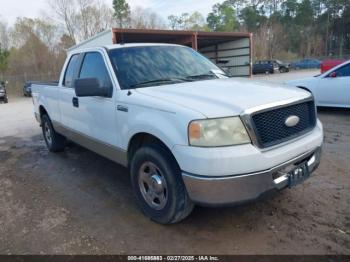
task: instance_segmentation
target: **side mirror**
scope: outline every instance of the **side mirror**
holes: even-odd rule
[[[330,74],[329,75],[330,78],[336,78],[337,77],[337,73],[335,71]]]
[[[85,78],[83,79],[76,79],[73,84],[74,89],[75,87],[75,92],[77,97],[91,97],[95,96],[100,97],[109,97],[110,95],[110,88],[108,87],[102,87],[99,82],[97,78]]]

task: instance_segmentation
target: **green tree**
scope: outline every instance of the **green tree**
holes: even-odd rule
[[[314,13],[312,5],[310,0],[303,0],[297,7],[295,20],[297,24],[303,26],[303,27],[307,27],[312,25],[314,20]]]
[[[228,31],[226,32],[234,31],[239,28],[239,24],[236,17],[236,13],[235,10],[228,1],[226,1],[221,4],[215,4],[211,13],[209,13],[207,19],[208,27],[213,31]]]
[[[173,15],[168,16],[168,21],[169,19],[170,26],[172,30],[184,30],[189,29],[188,26],[189,28],[188,22],[189,24],[190,14],[188,13],[183,13],[179,16]]]
[[[296,14],[298,7],[298,2],[297,2],[294,0],[287,0],[283,2],[281,6],[282,15],[286,23],[287,22],[292,22],[296,15]]]
[[[122,28],[126,27],[126,25],[128,25],[130,21],[130,7],[128,3],[124,0],[113,0],[114,17],[117,21],[119,27]]]
[[[261,13],[255,6],[247,6],[241,10],[239,17],[242,21],[242,22],[246,29],[250,32],[256,32],[259,27],[266,21],[266,17],[263,15]]]
[[[188,26],[188,29],[198,31],[207,31],[207,27],[205,21],[205,19],[202,14],[198,12],[193,12],[189,17],[187,22]]]
[[[5,71],[7,70],[8,66],[8,62],[9,52],[6,50],[1,48],[1,43],[0,46],[0,80],[3,79]]]
[[[193,30],[198,31],[202,30],[207,31],[207,27],[205,23],[205,20],[201,13],[197,12],[193,12],[192,14],[187,13],[183,13],[179,16],[173,15],[168,16],[169,24],[172,30]]]

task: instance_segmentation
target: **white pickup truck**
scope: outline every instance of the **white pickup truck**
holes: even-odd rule
[[[269,192],[291,187],[305,180],[319,166],[323,137],[323,128],[318,118],[312,93],[298,88],[262,83],[253,80],[240,78],[232,79],[206,58],[188,47],[166,44],[127,44],[86,49],[72,52],[68,56],[58,83],[36,84],[32,86],[35,115],[41,126],[48,149],[53,152],[64,151],[67,138],[130,169],[132,185],[138,203],[145,215],[158,223],[167,224],[178,222],[190,214],[195,204],[217,206],[241,203],[254,200]]]

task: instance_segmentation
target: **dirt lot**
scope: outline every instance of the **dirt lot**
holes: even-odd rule
[[[47,151],[38,126],[33,117],[31,99],[17,98],[10,97],[10,104],[0,104],[0,254],[15,254],[173,254],[350,254],[350,110],[336,110],[324,109],[320,111],[320,118],[324,124],[326,137],[322,164],[316,174],[306,182],[291,190],[287,189],[266,200],[238,207],[214,209],[197,207],[189,218],[177,225],[167,226],[158,225],[145,218],[139,211],[133,198],[127,170],[95,154],[80,147],[72,145],[64,153],[52,154]],[[301,77],[301,73],[281,74],[256,78],[278,81],[289,78]],[[316,72],[304,72],[308,76]]]

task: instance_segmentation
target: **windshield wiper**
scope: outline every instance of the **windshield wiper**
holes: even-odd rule
[[[130,88],[143,87],[145,87],[151,84],[155,84],[170,83],[176,83],[187,82],[191,81],[189,79],[177,78],[165,78],[163,79],[159,79],[147,81],[142,82],[131,85],[130,84]]]
[[[211,72],[209,72],[207,73],[195,75],[186,76],[186,79],[203,79],[214,78],[218,78],[218,77],[215,73]]]
[[[219,78],[218,74],[223,76],[230,77],[229,75],[228,75],[224,72],[216,72],[210,71],[207,73],[196,75],[186,76],[186,79],[190,79],[195,80],[193,79],[198,79],[203,80],[201,79]]]

